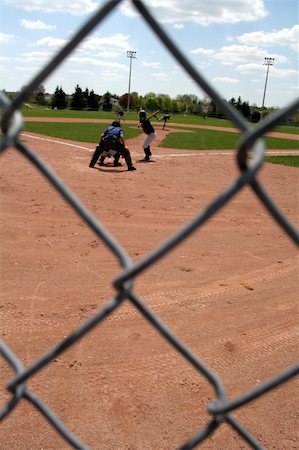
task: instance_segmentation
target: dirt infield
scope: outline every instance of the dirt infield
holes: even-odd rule
[[[229,398],[234,398],[280,372],[298,359],[298,250],[269,215],[250,188],[246,187],[224,208],[173,252],[136,279],[135,290],[161,319],[223,382]],[[160,450],[177,448],[200,430],[210,419],[205,407],[216,395],[207,380],[176,352],[129,303],[124,303],[118,311],[31,379],[28,385],[82,441],[92,449],[107,450]],[[114,257],[27,160],[10,148],[1,157],[1,294],[0,303],[1,337],[27,367],[90,317],[114,295],[112,281],[121,271]],[[45,160],[136,261],[141,259],[216,198],[239,175],[233,151],[201,152],[159,148],[164,132],[158,129],[158,136],[152,146],[155,163],[141,163],[143,135],[128,142],[137,171],[127,173],[124,161],[122,167],[88,167],[94,145],[24,133],[22,139]],[[292,380],[232,414],[268,449],[288,450],[298,448],[298,385]],[[39,412],[23,400],[0,425],[1,450],[57,450],[70,448]],[[264,164],[259,179],[291,221],[298,224],[298,168]],[[220,450],[247,449],[248,445],[226,424],[198,448]],[[1,360],[1,405],[9,398],[4,386],[13,378],[12,370]]]

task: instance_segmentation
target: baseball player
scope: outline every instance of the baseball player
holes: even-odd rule
[[[129,172],[137,169],[132,165],[131,155],[129,149],[125,146],[124,133],[123,129],[120,126],[120,122],[115,119],[109,127],[105,129],[101,136],[100,141],[95,150],[89,164],[89,167],[93,168],[98,159],[101,158],[99,163],[103,162],[102,157],[107,155],[103,152],[115,151],[114,159],[114,166],[120,165],[119,160],[120,156],[124,156]]]
[[[144,133],[147,135],[145,139],[143,144],[143,148],[145,155],[145,157],[143,161],[149,162],[150,161],[150,157],[152,154],[150,149],[150,145],[155,138],[156,134],[155,130],[150,121],[151,118],[157,116],[155,115],[159,113],[159,110],[154,112],[149,118],[146,117],[146,113],[145,111],[141,109],[139,113],[139,122],[138,127],[143,129]]]
[[[163,120],[164,121],[162,129],[164,130],[167,122],[170,118],[170,114],[165,114],[159,119],[158,119],[159,121]]]

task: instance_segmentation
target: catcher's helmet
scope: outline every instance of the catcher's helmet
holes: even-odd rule
[[[120,121],[116,120],[112,122],[111,126],[116,127],[120,127]]]

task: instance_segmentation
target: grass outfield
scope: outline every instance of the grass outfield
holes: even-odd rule
[[[194,129],[187,128],[182,132],[174,132],[167,135],[160,145],[161,147],[194,150],[223,150],[236,148],[240,135],[226,131],[220,131],[194,128]],[[32,132],[53,137],[83,142],[97,143],[102,132],[111,123],[107,120],[107,124],[87,123],[82,123],[40,122],[25,122],[24,131]],[[277,138],[265,137],[266,148],[277,149],[294,149],[298,146],[297,141]],[[122,125],[127,139],[135,137],[143,132],[135,126],[123,123]]]
[[[24,127],[24,131],[26,131],[49,136],[59,138],[83,142],[97,143],[101,134],[107,126],[111,125],[111,121],[107,120],[107,124],[87,123],[41,122],[25,122]],[[126,139],[133,138],[143,133],[143,131],[131,125],[122,124]]]
[[[283,165],[294,167],[299,167],[299,156],[295,155],[289,156],[290,155],[286,156],[272,156],[266,157],[266,162],[274,164]]]
[[[209,150],[213,149],[218,150],[232,149],[237,147],[237,144],[240,137],[238,134],[224,131],[201,129],[193,129],[191,133],[189,127],[188,132],[180,133],[175,132],[168,135],[159,146],[163,147],[176,148],[180,149]],[[299,148],[297,141],[278,138],[266,137],[264,138],[266,147],[270,149],[277,149],[286,150]]]
[[[40,117],[63,118],[106,119],[110,122],[115,119],[115,112],[99,111],[91,111],[61,110],[55,110],[43,108],[34,108],[30,109],[22,108],[21,111],[25,117]],[[187,115],[179,115],[171,114],[170,123],[192,124],[203,125],[207,125],[227,127],[234,127],[234,124],[230,120],[209,118],[205,119],[201,116]],[[137,112],[125,112],[124,119],[127,120],[133,120],[137,123],[139,119],[139,116]],[[164,113],[158,113],[158,118],[162,117]]]
[[[107,123],[115,118],[115,112],[99,111],[79,111],[66,109],[64,110],[54,110],[42,107],[35,107],[30,109],[26,108],[21,109],[22,114],[26,117],[51,117],[62,118],[107,119]],[[213,118],[209,117],[205,119],[203,117],[195,115],[187,115],[171,114],[169,123],[174,124],[178,123],[183,124],[217,126],[225,128],[232,127],[236,127],[230,120]],[[299,134],[299,128],[288,126],[278,126],[272,131],[294,134]],[[137,112],[125,112],[124,118],[127,120],[133,120],[137,122],[139,117]],[[250,126],[254,127],[254,124],[250,123]],[[162,113],[157,116],[162,117]]]

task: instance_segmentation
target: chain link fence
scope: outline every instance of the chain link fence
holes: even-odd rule
[[[178,246],[192,233],[199,228],[234,197],[245,186],[249,186],[281,227],[282,232],[286,233],[295,244],[299,245],[299,232],[280,210],[263,186],[257,179],[257,175],[263,165],[265,149],[263,135],[271,130],[284,119],[291,116],[299,107],[299,99],[295,100],[284,109],[267,117],[252,130],[236,109],[222,99],[217,92],[192,65],[161,27],[141,0],[131,0],[132,4],[164,45],[189,75],[206,93],[241,132],[241,138],[236,149],[236,158],[240,173],[239,177],[202,211],[161,245],[137,263],[133,263],[126,251],[76,197],[65,184],[39,156],[21,141],[20,136],[23,126],[22,116],[19,109],[31,94],[64,60],[93,29],[105,20],[114,9],[119,6],[122,0],[113,0],[108,2],[91,17],[65,46],[31,81],[12,102],[1,92],[0,101],[2,110],[1,127],[3,135],[0,147],[1,154],[10,147],[14,147],[34,165],[77,213],[86,224],[117,258],[123,270],[113,281],[117,294],[101,309],[65,339],[33,363],[27,369],[4,341],[0,341],[0,354],[16,374],[6,387],[11,399],[1,406],[0,413],[1,420],[12,413],[22,399],[26,399],[35,407],[73,448],[84,449],[88,447],[62,423],[45,403],[27,388],[26,383],[29,379],[94,328],[98,326],[126,300],[132,303],[137,309],[173,347],[178,352],[210,383],[214,390],[216,399],[207,405],[207,410],[211,416],[211,421],[180,447],[182,449],[192,449],[204,442],[221,424],[225,423],[234,429],[252,448],[259,449],[263,448],[260,443],[233,415],[233,411],[245,405],[298,375],[299,371],[299,364],[295,364],[272,378],[232,400],[228,400],[223,383],[213,371],[179,339],[160,320],[134,291],[132,282],[144,271]]]

